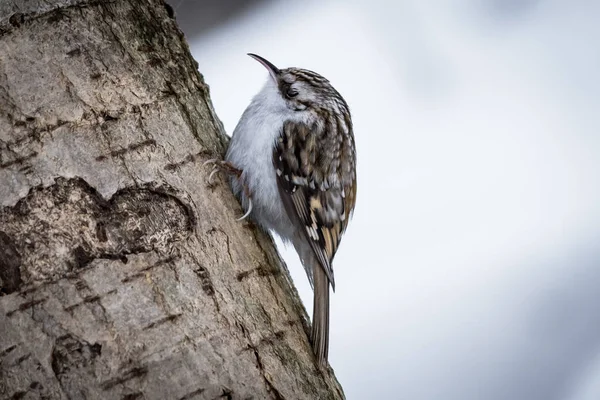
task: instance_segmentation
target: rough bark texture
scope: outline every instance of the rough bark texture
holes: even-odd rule
[[[343,393],[331,371],[322,371],[316,366],[307,337],[307,316],[269,237],[251,225],[234,221],[243,212],[223,182],[208,189],[202,161],[223,153],[226,141],[210,103],[208,92],[168,7],[161,0],[101,1],[57,0],[1,0],[0,11],[0,398],[22,399],[343,399]]]

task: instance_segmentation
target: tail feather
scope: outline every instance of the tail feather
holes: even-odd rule
[[[329,310],[330,306],[329,301],[329,281],[325,272],[317,262],[313,270],[314,278],[314,292],[313,315],[311,339],[314,351],[320,365],[325,365],[328,357],[329,337]]]

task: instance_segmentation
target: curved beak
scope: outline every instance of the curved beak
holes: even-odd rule
[[[280,74],[280,70],[270,62],[267,60],[257,55],[252,53],[248,53],[248,55],[256,60],[262,64],[269,72],[272,78],[276,81],[279,74]]]

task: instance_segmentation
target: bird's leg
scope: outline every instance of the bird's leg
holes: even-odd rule
[[[203,163],[203,166],[209,165],[213,164],[213,169],[210,174],[208,180],[209,184],[211,185],[214,183],[213,178],[216,173],[220,171],[225,172],[229,175],[233,175],[239,179],[243,171],[239,169],[232,164],[228,161],[221,160],[217,159],[210,159]]]
[[[211,159],[203,163],[203,167],[204,166],[211,164],[213,165],[213,169],[210,174],[208,179],[208,183],[213,186],[213,178],[216,173],[221,171],[226,173],[231,176],[235,176],[243,187],[244,193],[248,199],[248,209],[245,214],[241,217],[236,220],[241,221],[245,219],[249,216],[253,209],[252,198],[250,190],[243,180],[242,177],[243,170],[236,167],[231,163],[227,161],[216,159]]]

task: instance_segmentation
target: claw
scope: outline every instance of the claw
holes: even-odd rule
[[[202,165],[204,167],[211,164],[214,165],[213,168],[208,177],[208,184],[213,186],[214,182],[214,177],[217,172],[222,171],[226,172],[230,175],[235,175],[239,180],[243,172],[231,164],[231,163],[214,158],[215,159],[210,159],[204,162]],[[248,196],[249,205],[248,203],[248,209],[245,214],[241,217],[236,220],[238,221],[242,221],[249,217],[253,209],[253,205],[248,188],[243,184],[244,189],[244,193]]]
[[[202,167],[206,167],[208,165],[214,165],[212,170],[208,178],[208,184],[212,186],[214,183],[214,177],[215,173],[219,171],[219,166],[218,168],[217,162],[220,161],[216,158],[214,158],[206,161],[202,164]]]
[[[213,179],[215,174],[221,170],[219,168],[215,166],[211,172],[208,178],[208,183],[211,185],[215,184]]]
[[[214,159],[210,159],[206,161],[202,164],[203,167],[210,164],[216,164],[219,160],[216,158],[212,158]]]
[[[251,198],[248,198],[249,204],[248,209],[245,214],[241,217],[237,219],[237,221],[241,221],[245,219],[251,214],[253,207]]]

